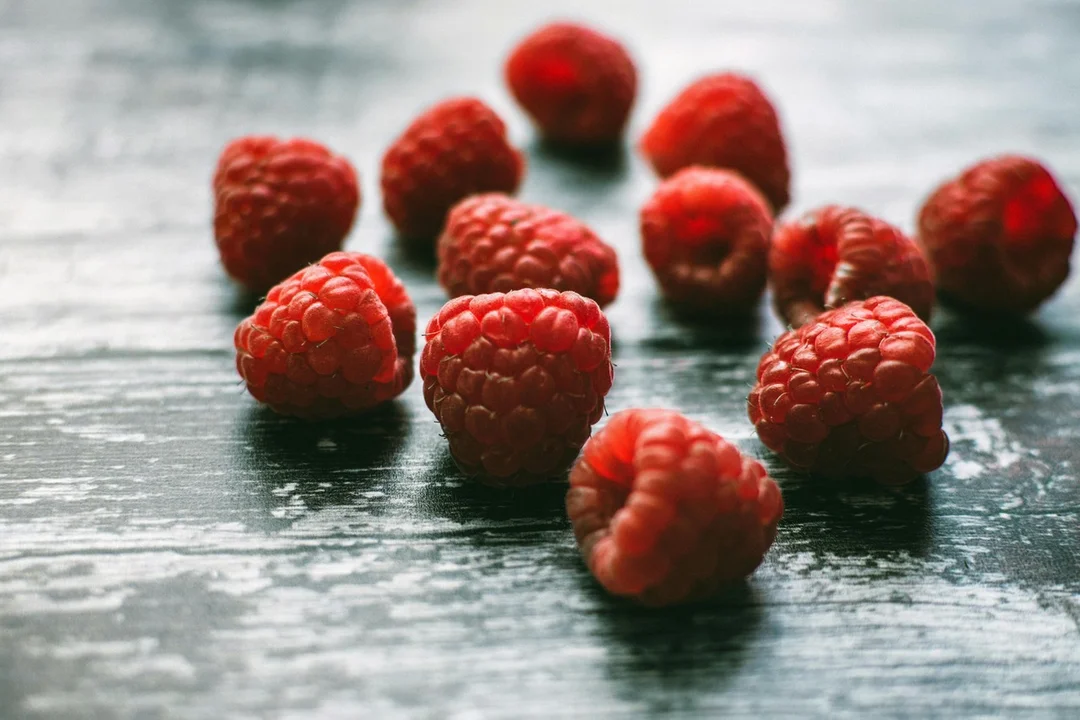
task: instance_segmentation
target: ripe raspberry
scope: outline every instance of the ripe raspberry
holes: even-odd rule
[[[682,308],[711,315],[732,315],[748,313],[757,304],[765,287],[769,239],[772,229],[772,218],[767,203],[755,188],[736,174],[719,169],[691,167],[681,170],[663,182],[641,211],[641,229],[645,256],[667,298]]]
[[[823,310],[839,307],[848,302],[878,295],[889,295],[908,305],[924,320],[929,319],[934,299],[934,290],[928,266],[918,245],[896,228],[856,209],[833,206],[826,206],[810,213],[800,220],[780,226],[774,235],[769,255],[769,275],[777,314],[793,327],[798,327],[815,319]]]
[[[661,177],[666,177],[687,166],[696,165],[720,167],[737,171],[757,186],[778,215],[789,201],[789,173],[786,150],[775,108],[753,80],[734,73],[721,73],[704,77],[686,88],[660,112],[640,141],[640,149]]]
[[[793,466],[827,477],[869,477],[885,484],[902,484],[943,465],[950,444],[942,426],[942,399],[937,380],[929,371],[935,356],[935,338],[930,330],[909,307],[896,299],[878,296],[823,313],[814,322],[781,335],[757,366],[757,382],[748,398],[748,413],[762,442]]]
[[[331,418],[364,411],[399,395],[412,380],[416,324],[415,309],[403,285],[382,261],[360,253],[334,252],[273,287],[253,315],[240,323],[233,338],[237,353],[237,368],[252,395],[279,413],[308,419]]]
[[[588,442],[571,472],[566,506],[579,546],[590,570],[610,593],[632,597],[648,605],[665,605],[700,599],[715,593],[722,585],[748,576],[757,568],[773,541],[784,508],[780,490],[759,462],[743,457],[736,447],[718,435],[672,410],[636,409],[619,412]]]
[[[438,279],[451,296],[507,291],[530,287],[543,287],[563,291],[573,291],[591,298],[603,307],[615,298],[619,285],[619,271],[615,252],[582,223],[566,214],[542,207],[526,204],[502,194],[483,194],[465,199],[452,209],[438,247]]]
[[[1070,272],[1070,258],[1077,230],[1077,217],[1070,203],[1049,171],[1034,159],[1008,155],[982,161],[936,189],[919,212],[919,239],[934,269],[939,291],[945,296],[975,309],[1021,313],[1031,312],[1060,288]]]
[[[485,192],[516,192],[524,169],[524,157],[508,143],[504,122],[486,105],[474,97],[448,99],[430,108],[417,117],[393,143],[383,158],[381,180],[385,211],[402,236],[414,239],[430,239],[436,237],[443,227],[447,212],[460,200],[470,195]]]
[[[425,399],[449,441],[451,454],[462,470],[497,485],[524,485],[556,475],[570,464],[604,411],[604,398],[612,383],[609,323],[595,302],[572,292],[560,293],[550,289],[524,289],[511,292],[459,297],[448,302],[428,324],[420,368]]]
[[[215,240],[227,273],[253,292],[260,293],[290,274],[330,252],[340,249],[353,222],[360,200],[357,176],[349,160],[332,154],[326,147],[306,139],[281,140],[266,136],[250,136],[233,140],[223,149],[213,179]]]
[[[620,42],[589,28],[570,23],[556,23],[545,26],[527,37],[513,50],[506,64],[505,73],[511,91],[545,136],[553,141],[572,144],[599,144],[617,141],[623,132],[635,97],[637,80],[633,61]]]

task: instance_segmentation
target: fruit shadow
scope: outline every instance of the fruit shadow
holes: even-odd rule
[[[601,597],[598,619],[604,644],[612,650],[607,655],[607,671],[621,695],[637,698],[647,697],[663,706],[649,707],[650,715],[680,710],[692,712],[695,700],[703,693],[715,694],[737,676],[740,667],[759,645],[758,639],[764,614],[764,601],[749,583],[741,582],[731,586],[716,597],[691,605],[649,609],[608,595],[592,581],[593,592]]]
[[[417,497],[418,510],[423,514],[447,519],[465,525],[482,524],[485,529],[550,529],[569,525],[565,512],[566,483],[557,481],[546,482],[518,488],[503,488],[486,485],[464,475],[454,463],[447,449],[442,448],[439,460],[423,480],[423,486]]]
[[[938,346],[943,348],[952,347],[975,346],[993,350],[1002,356],[1025,355],[1047,348],[1053,341],[1051,335],[1042,327],[1025,316],[1012,316],[1008,315],[989,317],[946,306],[939,309],[932,325]]]
[[[662,351],[681,351],[704,350],[720,353],[745,353],[751,351],[763,352],[768,347],[762,336],[763,323],[760,312],[742,316],[716,318],[674,308],[660,297],[655,297],[651,302],[652,323],[657,330],[642,340],[642,346],[648,349]]]
[[[259,304],[265,299],[265,293],[255,293],[231,281],[225,281],[229,284],[225,291],[227,299],[224,308],[228,315],[238,322],[254,313]]]
[[[932,371],[938,378],[945,396],[946,407],[952,402],[973,402],[993,412],[1016,410],[1013,400],[1002,400],[1012,397],[1011,393],[1027,393],[1035,378],[1048,379],[1060,370],[1047,366],[1047,358],[1053,351],[1057,339],[1044,328],[1027,318],[1017,317],[993,319],[942,309],[932,324],[937,342],[937,358]]]
[[[237,459],[237,471],[255,476],[260,490],[262,509],[268,517],[284,503],[303,506],[307,511],[355,504],[357,492],[385,485],[406,472],[399,455],[409,434],[409,419],[404,409],[396,402],[391,402],[366,414],[353,418],[319,422],[308,422],[280,416],[261,406],[253,408],[241,421],[239,433],[244,442],[244,452]],[[365,505],[365,510],[379,510],[375,505]]]
[[[887,559],[903,555],[913,558],[927,558],[933,548],[935,539],[930,481],[923,476],[903,487],[895,488],[876,485],[867,480],[835,481],[788,471],[774,474],[782,489],[785,505],[784,517],[781,526],[789,542],[818,556],[865,557],[870,565],[877,558]]]
[[[437,263],[436,246],[437,238],[431,237],[411,237],[394,234],[387,238],[384,244],[386,251],[385,261],[396,271],[411,275],[429,282],[434,279]]]
[[[626,176],[629,166],[629,150],[624,142],[619,141],[586,147],[559,143],[546,139],[536,139],[527,148],[528,154],[541,164],[549,163],[570,166],[582,172],[584,179],[590,182],[616,180]]]

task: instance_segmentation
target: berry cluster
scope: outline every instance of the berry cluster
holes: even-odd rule
[[[768,286],[777,315],[790,327],[761,358],[746,408],[761,443],[794,469],[825,479],[855,478],[900,485],[942,466],[948,452],[941,388],[931,371],[937,348],[928,323],[936,294],[978,313],[1030,313],[1065,281],[1078,224],[1072,207],[1048,169],[1029,157],[1005,156],[980,162],[932,192],[919,213],[917,238],[861,209],[831,204],[777,225],[775,218],[791,202],[788,153],[774,105],[753,79],[729,72],[706,75],[683,89],[658,113],[636,146],[662,180],[639,212],[642,251],[666,300],[678,310],[718,323],[755,313]],[[771,546],[784,509],[780,489],[761,464],[743,455],[735,445],[672,409],[626,409],[592,436],[614,379],[609,321],[601,309],[615,301],[621,283],[617,253],[580,219],[514,198],[527,165],[498,114],[478,98],[460,97],[439,102],[409,122],[382,157],[380,185],[385,212],[401,238],[424,243],[437,254],[436,277],[451,299],[427,322],[419,369],[424,396],[462,473],[495,486],[519,486],[568,476],[567,511],[587,566],[609,592],[655,606],[696,600],[754,572]],[[224,148],[213,179],[215,237],[227,274],[266,298],[235,331],[236,365],[252,396],[279,413],[312,420],[363,413],[402,394],[414,376],[416,313],[407,291],[388,266],[370,255],[340,251],[361,202],[357,174],[348,161],[311,140],[250,136]],[[617,40],[580,25],[554,23],[527,36],[509,55],[504,68],[508,88],[546,140],[580,149],[621,142],[636,97],[637,79],[633,58]]]

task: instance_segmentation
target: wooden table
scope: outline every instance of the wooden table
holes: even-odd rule
[[[640,255],[636,212],[656,181],[633,151],[580,162],[541,146],[502,86],[499,65],[516,37],[554,14],[582,17],[627,40],[643,73],[632,138],[682,85],[708,69],[741,68],[756,74],[777,101],[793,154],[795,213],[829,201],[860,205],[911,230],[915,210],[932,185],[981,156],[1012,149],[1046,158],[1074,199],[1080,192],[1080,5],[1069,0],[868,2],[864,0],[603,2],[190,0],[0,0],[0,692],[0,718],[458,718],[809,716],[1077,717],[1080,712],[1080,405],[1080,281],[1073,280],[1028,326],[986,326],[943,312],[934,321],[953,452],[944,468],[906,491],[827,490],[782,468],[755,439],[743,408],[756,360],[780,328],[764,303],[756,327],[739,331],[682,326],[665,309]],[[415,382],[400,401],[370,419],[307,427],[260,410],[237,382],[230,339],[249,307],[218,266],[210,230],[209,178],[220,147],[233,136],[257,131],[314,136],[354,159],[362,175],[365,205],[347,247],[383,255],[409,285],[423,322],[445,301],[427,259],[396,245],[377,196],[377,164],[389,140],[419,109],[451,93],[482,95],[505,116],[530,161],[521,197],[576,213],[618,248],[625,286],[611,312],[617,368],[608,410],[647,405],[677,407],[765,459],[783,487],[788,509],[773,551],[748,585],[703,608],[639,611],[600,593],[578,557],[557,487],[511,494],[461,483]]]

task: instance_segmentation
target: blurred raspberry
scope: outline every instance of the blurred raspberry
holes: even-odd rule
[[[590,570],[609,592],[637,599],[647,605],[667,605],[712,596],[721,586],[752,574],[773,542],[783,510],[781,492],[760,463],[742,456],[738,449],[721,437],[672,410],[636,409],[617,413],[587,444],[571,472],[566,505],[577,539]]]
[[[660,112],[640,141],[640,149],[661,177],[666,177],[685,167],[696,165],[718,167],[737,171],[755,185],[769,201],[777,216],[789,202],[789,173],[786,149],[774,107],[758,86],[750,79],[734,73],[721,73],[704,77],[686,88]]]
[[[603,307],[614,299],[619,287],[619,271],[616,253],[581,222],[563,213],[539,206],[526,204],[501,194],[484,194],[465,199],[452,210],[438,246],[438,279],[451,296],[507,291],[529,287],[573,291],[591,298]]]
[[[709,168],[691,167],[681,170],[663,182],[641,211],[641,229],[645,256],[668,300],[684,310],[714,316],[747,314],[756,306],[765,287],[769,241],[772,229],[772,217],[766,202],[756,189],[741,177],[731,172]]]
[[[511,292],[459,297],[448,302],[428,324],[420,368],[425,399],[449,441],[451,455],[464,472],[494,485],[526,485],[558,475],[571,463],[604,411],[604,397],[612,385],[609,323],[595,302],[572,292],[525,289]]]
[[[1008,155],[982,161],[936,189],[919,212],[919,239],[935,272],[938,288],[943,296],[975,309],[1023,314],[1032,311],[1057,291],[1070,273],[1070,258],[1077,231],[1077,219],[1074,209],[1049,171],[1035,159]]]
[[[345,158],[333,155],[326,147],[307,139],[282,140],[267,136],[249,136],[233,140],[223,149],[213,179],[215,240],[224,266],[229,275],[255,293],[261,293],[290,274],[330,252],[340,249],[353,222],[360,200],[357,176],[351,164]]]
[[[928,266],[919,247],[898,229],[857,209],[834,206],[827,206],[807,214],[800,220],[782,225],[775,231],[769,256],[770,281],[777,314],[794,328],[811,321],[824,310],[839,307],[848,302],[880,295],[891,296],[907,304],[924,320],[928,320],[933,306],[934,290]]]
[[[875,297],[823,313],[815,321],[781,335],[759,363],[756,383],[748,399],[748,414],[762,442],[795,467],[830,478],[871,478],[885,484],[904,484],[943,465],[950,445],[942,426],[942,395],[936,379],[929,371],[935,356],[935,338],[930,330],[909,307],[891,297]]]
[[[636,93],[636,71],[632,60],[623,46],[614,39],[581,25],[554,22],[527,36],[512,52],[505,67],[507,82],[514,96],[534,121],[544,136],[554,141],[572,144],[602,144],[618,140],[626,124]]]
[[[516,192],[524,167],[524,157],[508,143],[504,122],[486,105],[474,97],[447,99],[418,116],[393,143],[383,158],[381,180],[385,210],[401,236],[413,239],[434,239],[442,229],[447,214],[453,205],[469,195],[486,192]]]
[[[334,252],[273,287],[252,316],[242,321],[235,332],[236,364],[252,395],[279,413],[309,419],[331,418],[361,412],[399,395],[412,380],[416,324],[415,309],[405,289],[385,264],[373,257],[357,253]]]

